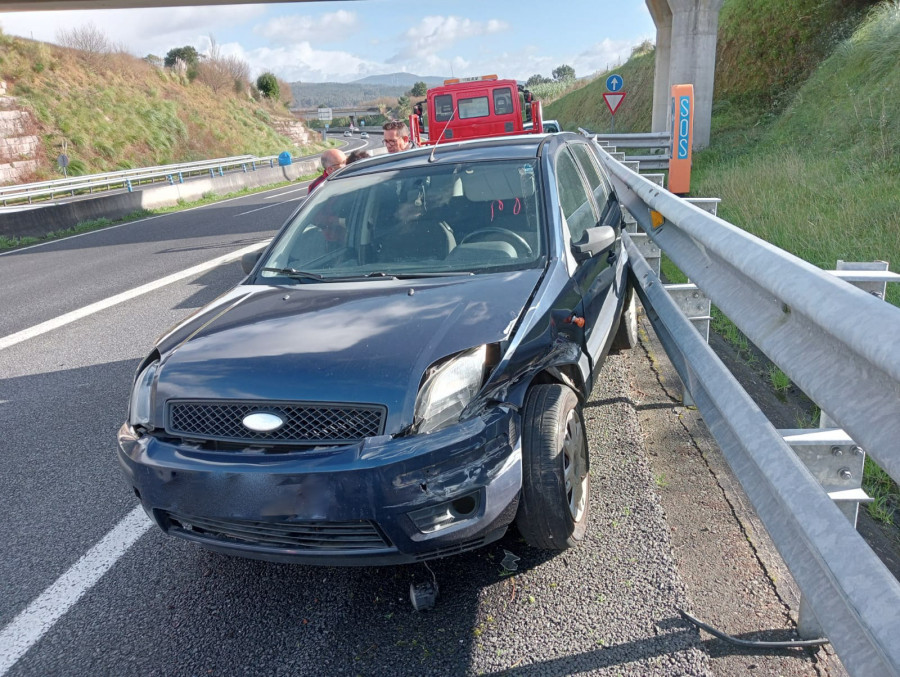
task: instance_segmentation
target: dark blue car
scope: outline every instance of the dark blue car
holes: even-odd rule
[[[630,348],[635,336],[634,306],[620,234],[621,211],[594,147],[585,138],[565,133],[448,144],[360,161],[331,176],[289,220],[262,255],[245,256],[246,280],[166,334],[137,370],[128,417],[119,434],[119,459],[146,512],[164,531],[219,552],[269,560],[333,565],[411,563],[476,548],[500,538],[513,522],[531,546],[562,551],[582,539],[588,514],[589,462],[582,407],[612,343]]]

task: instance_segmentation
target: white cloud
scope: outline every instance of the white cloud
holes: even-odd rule
[[[60,30],[68,30],[90,24],[102,31],[113,44],[120,45],[135,55],[142,56],[152,52],[162,57],[169,49],[186,45],[198,46],[204,37],[237,25],[246,24],[266,10],[262,5],[229,5],[217,7],[213,13],[209,8],[191,7],[171,7],[151,9],[99,10],[23,12],[0,14],[0,25],[6,33],[48,42],[55,43]]]
[[[571,62],[566,62],[574,68],[578,78],[600,71],[605,71],[623,63],[628,59],[634,46],[642,41],[604,39],[602,42],[596,43],[573,58]]]
[[[336,50],[320,50],[313,48],[309,42],[299,42],[288,47],[262,48],[245,50],[235,43],[222,46],[222,53],[239,57],[248,63],[254,78],[263,72],[270,71],[283,80],[290,82],[341,82],[358,79],[367,75],[388,72],[389,68],[384,64],[358,57],[348,52]]]
[[[483,22],[452,16],[426,16],[418,24],[410,29],[401,37],[408,43],[388,62],[393,63],[415,58],[418,62],[449,48],[458,42],[471,38],[507,31],[510,26],[505,22],[493,19]]]
[[[342,10],[317,17],[303,15],[283,16],[274,18],[264,24],[254,27],[253,32],[275,44],[282,45],[291,45],[298,42],[314,40],[318,42],[337,42],[345,39],[358,31],[360,24],[356,13]]]

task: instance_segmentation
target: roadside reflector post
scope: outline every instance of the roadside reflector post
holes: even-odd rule
[[[690,190],[690,181],[692,157],[694,101],[693,84],[672,85],[671,92],[670,121],[671,127],[672,148],[669,163],[669,190],[676,194],[687,194]]]

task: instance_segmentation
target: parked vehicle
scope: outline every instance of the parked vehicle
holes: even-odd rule
[[[449,140],[460,140],[515,135],[542,131],[542,104],[534,98],[531,92],[512,80],[499,80],[496,74],[476,77],[447,79],[443,85],[428,90],[425,105],[421,102],[414,106],[409,125],[414,143],[419,146],[443,143]],[[427,110],[427,131],[424,122]]]
[[[353,135],[351,131],[349,130],[347,130],[343,132],[343,136],[346,137],[352,137]]]
[[[562,128],[557,120],[543,120],[543,131],[546,133],[558,133],[562,131]]]
[[[412,563],[477,548],[500,538],[514,521],[529,545],[562,551],[583,539],[589,512],[589,455],[582,409],[615,338],[620,347],[634,344],[634,302],[627,279],[627,256],[620,239],[621,209],[592,144],[581,136],[565,133],[453,143],[361,160],[330,176],[290,219],[263,253],[244,256],[246,280],[163,335],[136,371],[127,420],[118,433],[118,456],[129,482],[150,517],[165,532],[222,553],[270,560],[334,565]]]

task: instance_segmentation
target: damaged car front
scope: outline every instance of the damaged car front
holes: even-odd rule
[[[452,147],[360,162],[329,179],[290,220],[261,256],[245,258],[245,281],[171,330],[137,369],[127,420],[119,432],[119,459],[131,486],[153,521],[166,532],[220,552],[268,560],[340,565],[411,563],[476,548],[500,538],[515,518],[531,543],[560,550],[579,538],[587,508],[587,449],[579,407],[593,372],[583,325],[584,299],[558,224],[554,163],[542,158],[537,141]],[[528,478],[548,463],[556,470],[550,498],[537,497],[548,488]],[[607,292],[617,324],[623,290],[610,278]],[[554,431],[532,440],[548,411],[561,422]],[[547,446],[558,447],[559,458],[527,460]],[[541,500],[553,501],[556,515],[544,516]],[[621,262],[610,268],[624,281]]]

